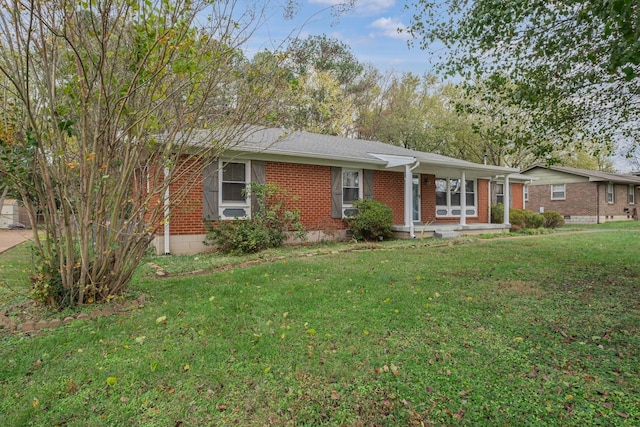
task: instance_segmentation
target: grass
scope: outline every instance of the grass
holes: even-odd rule
[[[373,246],[335,246],[286,250],[265,255],[261,264],[203,274],[157,279],[149,266],[142,266],[131,288],[150,296],[146,306],[129,314],[76,322],[31,336],[19,333],[0,337],[0,413],[6,425],[367,425],[638,425],[640,421],[640,268],[637,257],[640,245],[637,232],[610,232],[604,233],[560,233],[524,239],[478,240],[434,247],[436,241],[390,242]],[[219,262],[212,256],[149,259],[173,273],[243,261],[238,259]],[[0,256],[4,279],[19,280],[26,266],[11,258],[13,250]],[[188,268],[173,263],[181,259]]]

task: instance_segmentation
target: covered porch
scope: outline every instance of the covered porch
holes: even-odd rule
[[[509,209],[505,209],[502,223],[491,223],[492,189],[496,183],[500,183],[501,192],[500,197],[511,201],[510,186],[511,178],[518,182],[519,170],[497,166],[477,164],[427,153],[417,153],[417,157],[371,154],[375,157],[386,162],[386,169],[402,172],[404,205],[402,223],[397,216],[393,230],[395,238],[457,237],[463,235],[471,235],[500,233],[510,230]],[[517,198],[522,199],[522,194],[518,194]]]

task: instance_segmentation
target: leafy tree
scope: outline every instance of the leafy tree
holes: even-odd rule
[[[54,307],[108,300],[123,292],[155,232],[165,221],[164,197],[168,189],[171,193],[170,213],[185,198],[190,185],[198,181],[203,163],[189,159],[215,156],[233,144],[247,131],[245,125],[262,121],[271,106],[265,102],[270,90],[263,80],[251,80],[242,67],[246,62],[240,50],[261,15],[258,3],[242,15],[235,0],[214,2],[196,0],[191,2],[110,0],[53,2],[36,0],[26,3],[9,0],[0,0],[3,12],[0,17],[0,88],[4,95],[2,111],[14,110],[13,117],[20,117],[11,133],[13,142],[0,160],[1,170],[21,170],[13,174],[15,189],[30,208],[31,221],[35,223],[35,206],[42,212],[41,234],[34,230],[36,261],[33,289],[40,300]],[[193,145],[196,130],[202,143]]]
[[[639,3],[634,0],[574,0],[558,2],[543,0],[416,0],[409,5],[414,11],[411,29],[421,47],[434,53],[447,51],[441,62],[441,70],[450,75],[460,75],[464,80],[482,79],[487,89],[506,105],[517,106],[530,115],[529,126],[512,129],[519,144],[533,144],[541,157],[576,141],[598,141],[597,149],[607,153],[615,140],[623,136],[638,139],[638,129],[640,94]]]

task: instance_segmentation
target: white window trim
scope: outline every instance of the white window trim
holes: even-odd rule
[[[237,217],[239,219],[251,218],[251,160],[220,159],[219,161],[218,174],[218,208],[219,218],[223,220],[235,219],[236,217],[232,217],[224,215],[224,211],[230,209],[243,209],[247,214],[243,217]],[[245,163],[245,181],[247,190],[244,202],[240,201],[223,201],[223,166],[228,163]]]
[[[628,193],[627,198],[628,204],[635,204],[635,185],[631,184],[628,187]]]
[[[462,214],[454,214],[451,212],[455,209],[460,210],[462,209],[460,205],[451,205],[451,180],[460,180],[460,178],[435,178],[438,179],[446,180],[447,184],[447,191],[446,193],[447,205],[436,205],[436,217],[443,218],[459,218]],[[465,206],[467,210],[472,210],[475,212],[466,214],[467,217],[477,217],[478,213],[478,189],[477,180],[468,179],[465,181],[469,181],[473,182],[474,196],[474,201],[473,206],[469,205]],[[437,213],[440,210],[447,210],[445,215]],[[460,197],[466,197],[466,194],[460,194]],[[465,192],[469,188],[465,186]]]
[[[504,183],[496,183],[496,187],[495,185],[496,191],[496,203],[499,204],[503,204],[504,206]],[[499,201],[500,197],[502,200],[502,202]]]
[[[550,194],[551,200],[566,200],[566,184],[551,184],[550,187]],[[554,187],[560,187],[558,186],[562,186],[562,193],[563,193],[562,197],[554,197],[554,192],[561,192],[559,191],[554,191]]]
[[[615,185],[612,183],[608,183],[606,189],[606,198],[607,204],[615,204]],[[611,200],[609,199],[609,195],[611,195]],[[611,191],[608,190],[612,189],[611,190]]]
[[[341,180],[342,192],[342,205],[343,217],[344,215],[344,210],[347,209],[353,208],[353,203],[344,203],[344,177],[345,173],[350,172],[358,172],[358,184],[359,182],[358,191],[358,199],[363,199],[363,171],[360,169],[346,169],[346,168],[342,170]]]
[[[523,198],[525,202],[528,202],[529,200],[529,189],[528,185],[523,185]]]

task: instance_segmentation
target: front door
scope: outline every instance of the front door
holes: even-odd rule
[[[414,223],[421,221],[420,196],[420,174],[414,174],[412,178],[412,186],[413,200],[412,204],[413,208],[412,219]]]

